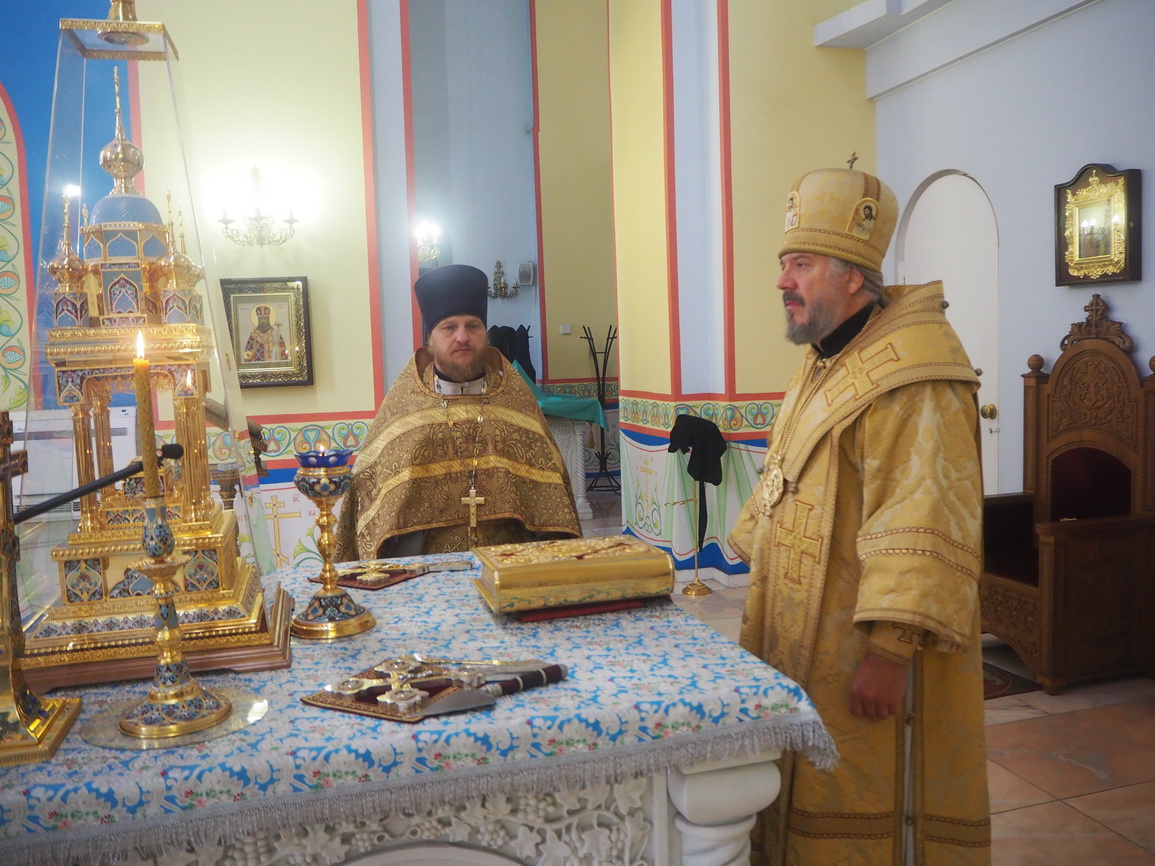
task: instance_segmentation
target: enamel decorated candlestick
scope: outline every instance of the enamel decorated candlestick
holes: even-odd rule
[[[157,601],[155,621],[158,656],[155,664],[153,685],[146,698],[132,705],[119,719],[119,729],[123,734],[142,739],[167,738],[200,731],[224,721],[231,712],[231,703],[202,689],[191,673],[180,649],[181,639],[179,616],[174,603],[176,585],[173,576],[189,559],[184,554],[174,556],[175,538],[166,520],[166,500],[159,485],[150,383],[150,364],[146,354],[143,333],[137,332],[137,357],[134,361],[134,388],[137,399],[137,421],[145,485],[143,547],[146,557],[131,566],[153,582],[153,594]]]
[[[181,637],[179,617],[174,602],[176,587],[173,576],[189,559],[182,554],[174,556],[175,539],[165,517],[166,505],[164,496],[146,498],[144,506],[145,526],[142,542],[147,557],[131,566],[152,581],[158,610],[155,617],[156,641],[159,652],[155,665],[153,683],[146,698],[131,706],[120,718],[119,729],[123,734],[143,739],[167,738],[204,730],[227,719],[231,711],[230,702],[202,688],[192,675],[180,649]]]
[[[351,488],[352,472],[348,462],[352,452],[344,450],[298,452],[297,457],[300,466],[294,480],[298,490],[317,504],[319,513],[316,522],[319,532],[317,545],[323,564],[320,576],[322,587],[310,600],[304,611],[292,619],[291,632],[296,637],[310,639],[332,639],[354,635],[372,628],[376,623],[372,613],[354,601],[345,590],[337,585],[338,573],[331,560],[336,548],[334,505]]]

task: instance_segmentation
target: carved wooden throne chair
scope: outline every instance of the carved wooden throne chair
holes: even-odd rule
[[[1074,324],[1059,345],[1063,351],[1048,375],[1041,356],[1031,355],[1024,379],[1024,492],[986,497],[984,518],[984,570],[981,582],[982,627],[1009,644],[1049,694],[1059,694],[1069,683],[1141,672],[1155,677],[1155,373],[1141,378],[1129,355],[1134,345],[1121,324],[1106,317],[1107,304],[1096,293],[1087,307],[1087,321]],[[1155,358],[1147,365],[1155,372]]]

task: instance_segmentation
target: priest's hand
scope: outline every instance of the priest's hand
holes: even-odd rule
[[[861,660],[856,670],[851,684],[850,697],[850,709],[853,715],[876,722],[885,720],[902,712],[907,676],[907,668],[867,653]]]

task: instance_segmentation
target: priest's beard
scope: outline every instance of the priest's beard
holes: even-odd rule
[[[782,293],[783,302],[792,301],[803,305],[803,309],[806,313],[806,320],[796,324],[791,318],[790,312],[786,310],[786,337],[795,344],[813,344],[828,336],[841,323],[839,319],[840,312],[826,295],[814,293],[809,301],[804,301],[801,295],[795,292],[787,290]]]
[[[484,363],[479,352],[470,360],[455,361],[451,359],[437,359],[435,365],[437,370],[442,377],[458,383],[470,382],[481,377],[485,371]]]

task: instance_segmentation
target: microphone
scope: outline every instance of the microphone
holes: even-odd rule
[[[140,460],[132,462],[122,469],[69,491],[22,510],[14,517],[14,524],[18,524],[61,505],[103,488],[142,471],[144,463]],[[167,443],[161,446],[157,459],[158,463],[166,459],[175,460],[183,457],[184,449],[180,443]]]
[[[169,459],[174,460],[182,458],[184,453],[183,445],[176,443],[166,443],[161,446],[159,454],[159,460]]]

